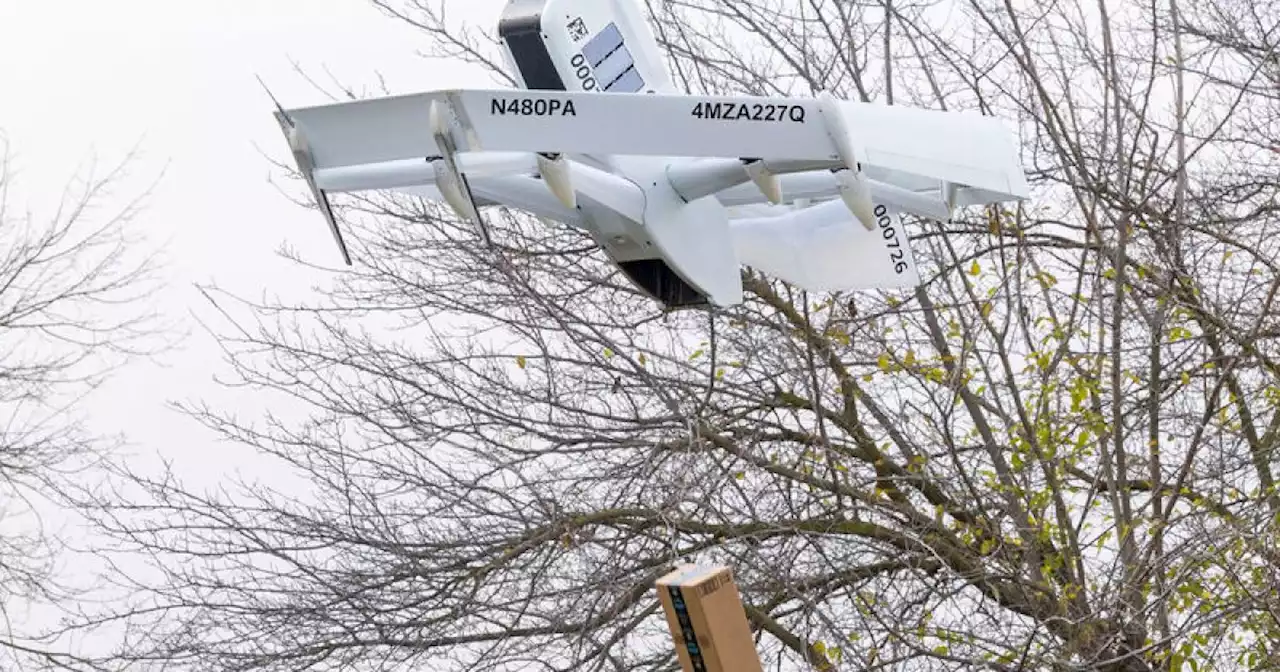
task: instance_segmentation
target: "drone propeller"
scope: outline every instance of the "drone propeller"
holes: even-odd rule
[[[352,260],[326,192],[318,188],[311,174],[313,169],[310,159],[310,153],[300,132],[296,127],[290,129],[288,135],[288,141],[296,161],[306,177],[307,183],[318,206],[324,217],[345,264],[351,266]]]
[[[843,117],[839,101],[826,91],[822,91],[817,97],[820,112],[824,119],[829,134],[836,148],[838,155],[845,167],[832,170],[837,179],[840,196],[849,209],[868,231],[876,229],[876,221],[870,186],[850,142],[851,135]]]
[[[437,180],[437,185],[448,204],[462,219],[472,221],[478,228],[487,245],[492,246],[492,240],[476,204],[466,176],[459,168],[456,157],[458,150],[442,108],[440,101],[432,101],[429,112],[429,123],[432,134],[441,152],[441,158],[433,163]]]
[[[764,196],[774,205],[781,204],[782,200],[782,183],[778,181],[778,175],[772,173],[762,159],[741,159],[747,175]]]
[[[758,158],[744,158],[742,161],[748,176],[766,198],[773,204],[781,204],[783,197],[781,185],[777,175],[771,172],[763,160]]]
[[[286,136],[292,155],[310,190],[317,205],[325,219],[346,265],[351,267],[352,261],[347,246],[337,222],[326,192],[317,186],[314,175],[315,165],[311,149],[300,129],[260,77],[255,76],[277,109],[278,120],[285,126]]]
[[[941,185],[941,194],[944,207],[946,211],[946,218],[938,218],[942,221],[949,221],[954,210],[959,192],[959,185],[952,182],[943,181]]]
[[[570,175],[570,163],[561,153],[540,153],[536,154],[538,171],[550,190],[563,205],[571,210],[577,208],[576,194]]]

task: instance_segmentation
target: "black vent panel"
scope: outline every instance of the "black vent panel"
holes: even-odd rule
[[[707,297],[685,281],[661,259],[643,259],[617,263],[618,265],[636,285],[648,293],[655,299],[670,308],[681,308],[708,305]]]

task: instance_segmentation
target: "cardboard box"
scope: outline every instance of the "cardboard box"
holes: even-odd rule
[[[740,595],[730,567],[685,565],[659,579],[656,585],[684,672],[763,672]]]

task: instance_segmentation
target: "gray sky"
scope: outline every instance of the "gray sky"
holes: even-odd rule
[[[201,308],[192,282],[211,282],[248,296],[307,287],[316,278],[277,258],[276,251],[285,242],[316,263],[336,265],[341,262],[326,226],[316,213],[296,206],[268,180],[281,177],[259,152],[277,159],[288,155],[268,99],[254,76],[260,75],[287,107],[328,102],[293,70],[292,61],[323,79],[324,67],[353,89],[375,84],[380,73],[395,94],[456,86],[489,87],[493,81],[469,68],[424,59],[416,53],[426,41],[410,27],[381,13],[365,0],[220,0],[205,2],[162,0],[0,0],[0,131],[7,135],[21,181],[14,205],[30,205],[36,214],[49,211],[66,181],[91,154],[112,165],[137,144],[143,155],[131,164],[132,180],[119,190],[122,199],[160,178],[137,224],[156,243],[166,243],[171,281],[162,299],[166,312],[194,328],[189,311]],[[213,448],[195,424],[162,408],[166,400],[191,396],[230,401],[210,380],[220,357],[209,338],[196,331],[182,352],[164,357],[164,366],[144,362],[129,368],[92,401],[93,422],[107,431],[126,431],[138,452],[160,452],[209,475],[231,466],[225,447]],[[449,0],[449,18],[493,31],[503,0]],[[290,194],[298,194],[298,184],[283,183]]]

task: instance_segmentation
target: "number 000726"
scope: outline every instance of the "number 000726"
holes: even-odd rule
[[[905,258],[905,252],[899,240],[897,231],[893,226],[893,221],[888,215],[887,208],[883,205],[875,205],[874,212],[883,237],[887,242],[886,247],[891,249],[889,257],[896,273],[901,275],[909,268]]]
[[[591,91],[596,89],[598,85],[592,74],[591,68],[587,64],[585,56],[581,53],[574,55],[571,59],[571,66],[575,69],[575,73],[579,80],[584,91]]]

